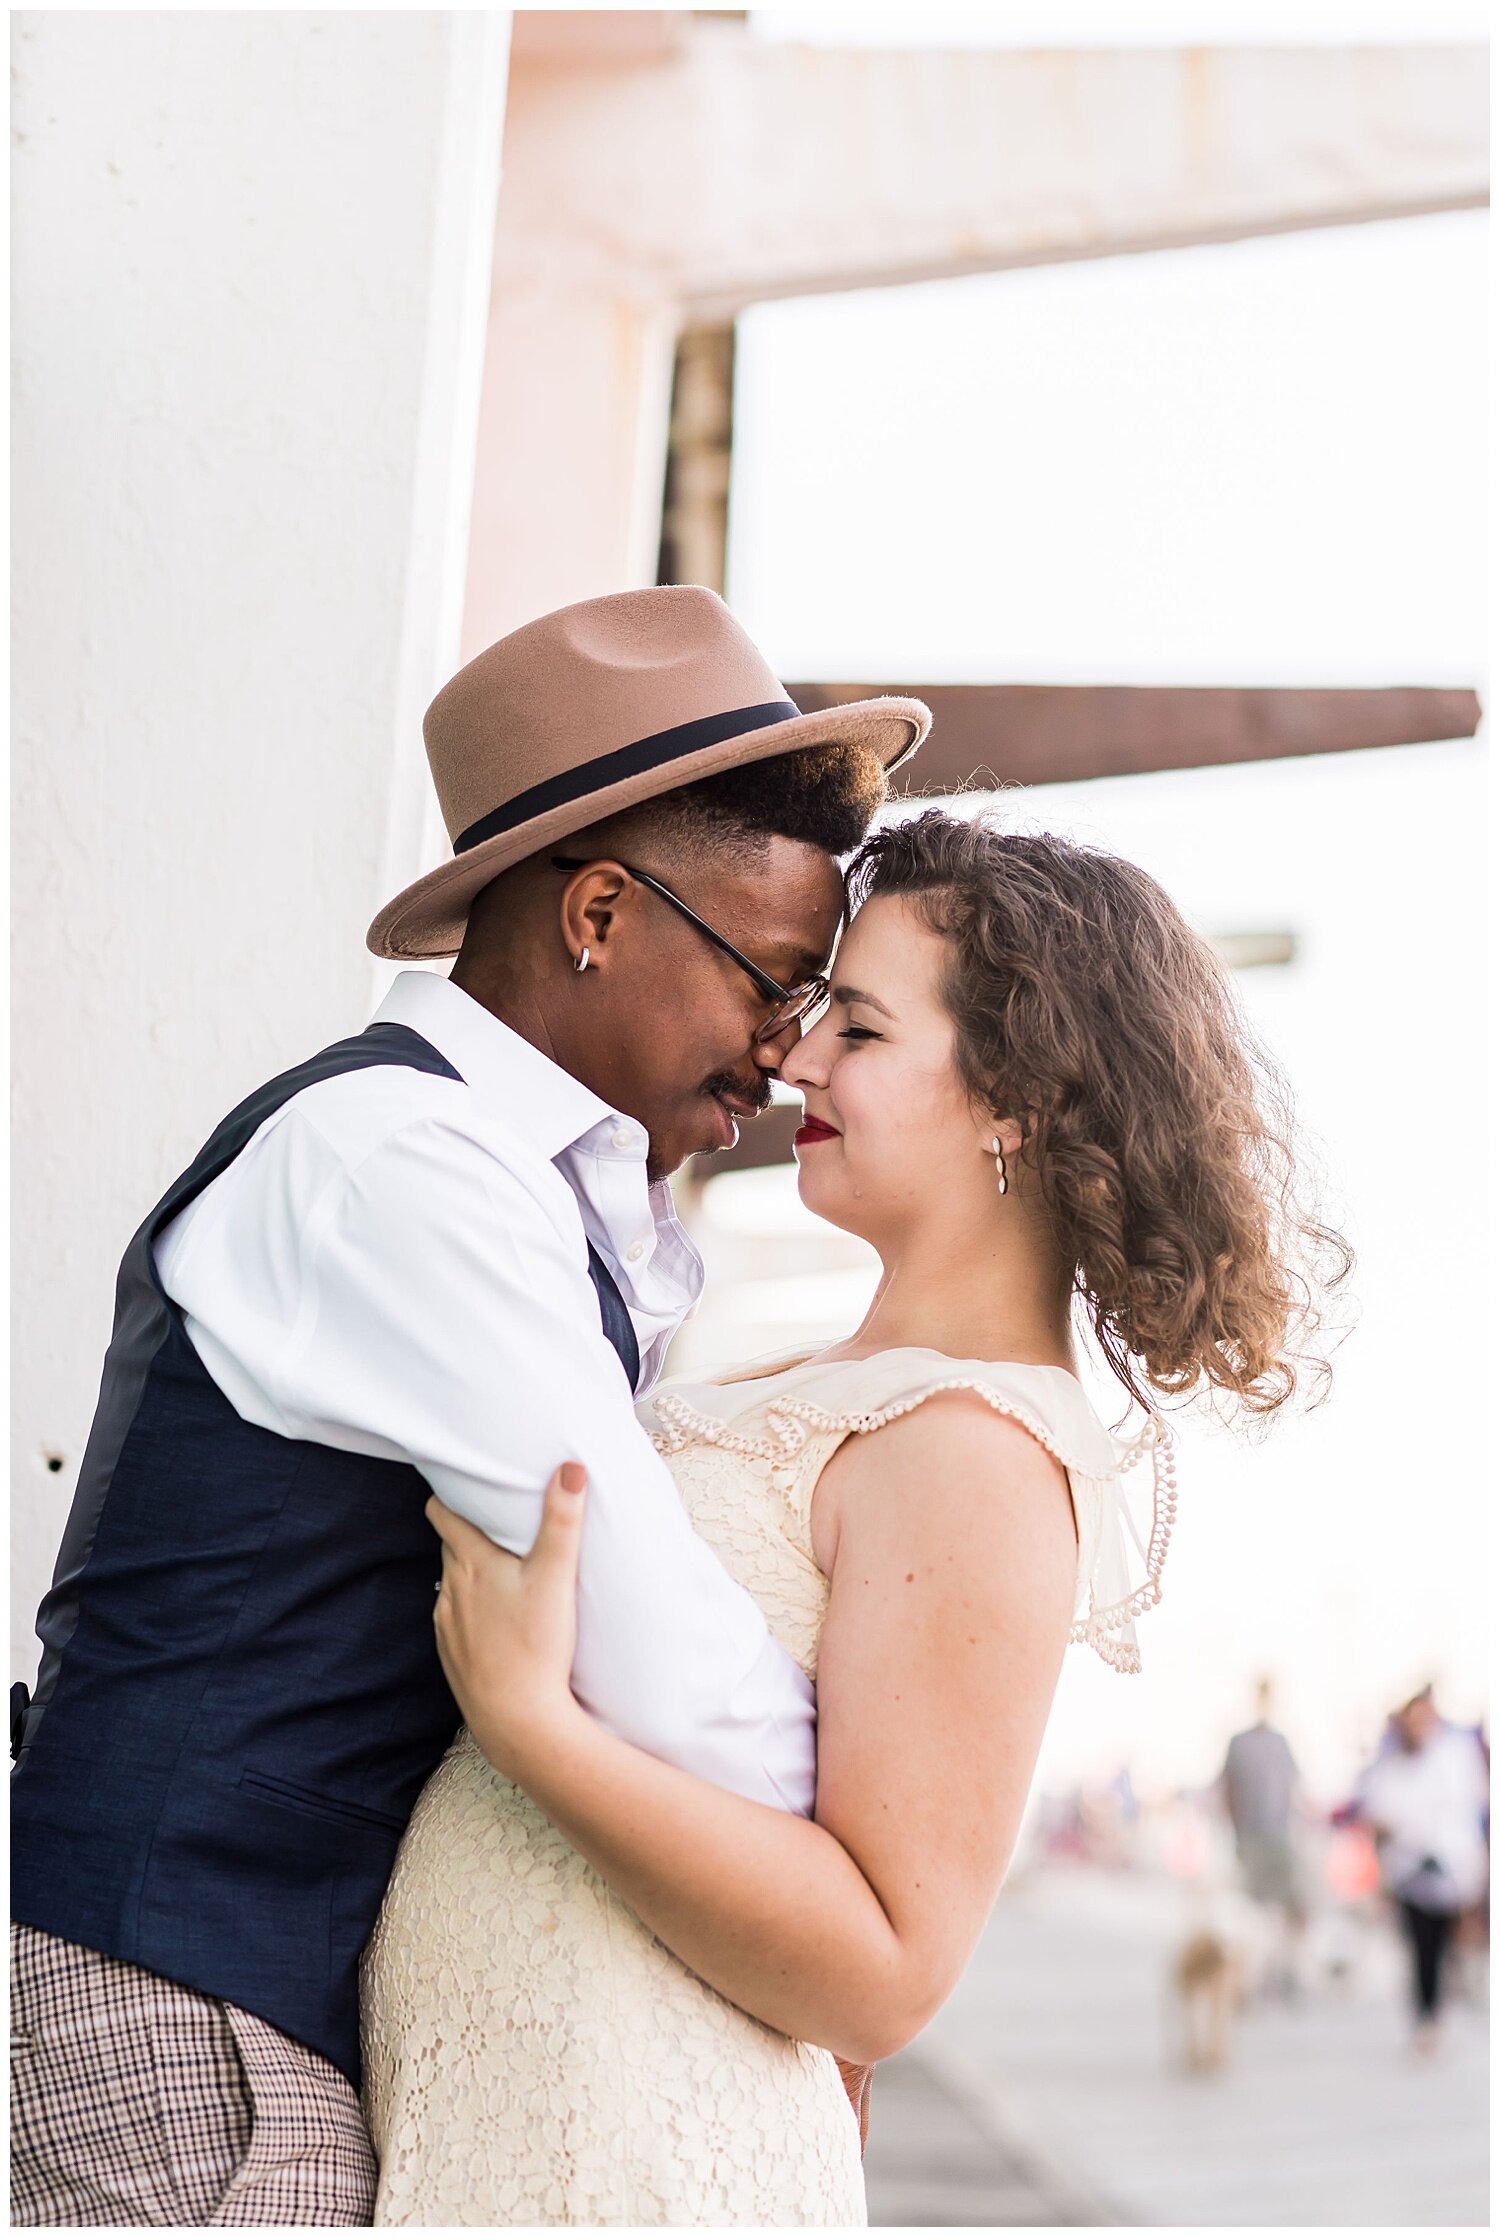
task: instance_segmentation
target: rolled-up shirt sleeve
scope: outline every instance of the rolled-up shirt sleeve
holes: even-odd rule
[[[405,1122],[358,1160],[317,1163],[321,1147],[291,1111],[173,1260],[168,1285],[206,1366],[241,1413],[287,1435],[413,1463],[444,1502],[517,1555],[534,1541],[545,1483],[561,1460],[581,1461],[590,1479],[581,1548],[574,1692],[599,1722],[621,1737],[734,1793],[810,1814],[816,1781],[812,1686],[770,1635],[760,1609],[692,1528],[670,1473],[640,1426],[622,1366],[603,1333],[583,1238],[498,1158],[487,1158],[432,1116]],[[277,1163],[301,1159],[296,1188],[278,1188]],[[276,1203],[303,1208],[278,1228]]]

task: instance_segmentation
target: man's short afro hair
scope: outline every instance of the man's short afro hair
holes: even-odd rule
[[[628,825],[681,844],[687,851],[716,850],[731,842],[752,853],[763,853],[765,842],[776,836],[810,844],[838,857],[859,846],[887,792],[885,769],[877,753],[867,745],[844,741],[813,745],[738,765],[685,785],[611,819],[611,827]]]

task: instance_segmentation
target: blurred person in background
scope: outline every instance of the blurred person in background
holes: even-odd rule
[[[1308,1916],[1293,1821],[1300,1786],[1297,1766],[1286,1736],[1270,1722],[1274,1691],[1271,1679],[1262,1677],[1256,1688],[1256,1723],[1231,1738],[1217,1788],[1232,1825],[1244,1892],[1258,1906],[1275,1915],[1281,1928],[1266,1976],[1266,1985],[1293,1996],[1298,1986],[1297,1953]]]
[[[1460,1913],[1454,1939],[1453,1958],[1458,1991],[1475,2008],[1484,2010],[1488,2003],[1490,1923],[1490,1894],[1488,1870],[1485,1885],[1477,1899]],[[1489,1787],[1490,1750],[1486,1723],[1482,1718],[1472,1729],[1484,1769],[1485,1793],[1482,1826],[1488,1859],[1490,1851],[1490,1820]]]
[[[1346,1803],[1328,1814],[1329,1837],[1322,1861],[1321,1883],[1331,1900],[1321,1913],[1320,1977],[1340,1992],[1351,1990],[1367,1958],[1372,1941],[1383,1934],[1386,1922],[1381,1894],[1380,1864],[1373,1837],[1353,1805]]]
[[[394,2224],[861,2225],[866,2217],[852,2123],[809,2045],[867,2064],[906,2044],[940,2007],[969,1959],[1011,1854],[1068,1637],[1090,1642],[1116,1670],[1139,1668],[1133,1618],[1155,1603],[1174,1500],[1160,1396],[1212,1395],[1220,1412],[1259,1422],[1328,1380],[1315,1344],[1325,1287],[1348,1273],[1347,1246],[1302,1207],[1282,1087],[1250,1039],[1225,970],[1152,878],[1105,851],[931,811],[877,833],[856,855],[828,1009],[785,1054],[781,1076],[804,1094],[798,1187],[810,1210],[877,1248],[883,1273],[863,1324],[824,1350],[668,1384],[641,1408],[696,1526],[745,1579],[819,1688],[818,1796],[812,1822],[729,1793],[621,1739],[586,1716],[570,1690],[578,1546],[589,1538],[592,1492],[565,1468],[547,1485],[541,1534],[521,1561],[433,1501],[446,1552],[437,1639],[469,1729],[420,1800],[365,1960],[367,2103],[383,2166],[376,2220]],[[1074,1301],[1146,1426],[1130,1441],[1105,1428],[1078,1376]],[[1150,1464],[1157,1507],[1140,1583],[1126,1569],[1123,1471]]]
[[[1353,1804],[1375,1837],[1384,1889],[1394,1904],[1410,1949],[1415,2051],[1429,2056],[1438,2046],[1449,1950],[1460,1914],[1482,1900],[1488,1881],[1488,1855],[1484,1829],[1488,1806],[1487,1767],[1476,1733],[1441,1719],[1429,1684],[1392,1714],[1380,1748],[1357,1782]]]

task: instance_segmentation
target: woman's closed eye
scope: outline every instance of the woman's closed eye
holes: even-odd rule
[[[852,1025],[840,1030],[837,1037],[854,1041],[882,1039],[884,1037],[872,1030],[859,1026]]]

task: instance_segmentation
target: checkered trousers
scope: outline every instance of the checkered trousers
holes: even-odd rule
[[[355,2091],[333,2064],[246,2011],[29,1927],[11,1924],[12,2224],[19,2227],[369,2226],[373,2218],[376,2166]]]

